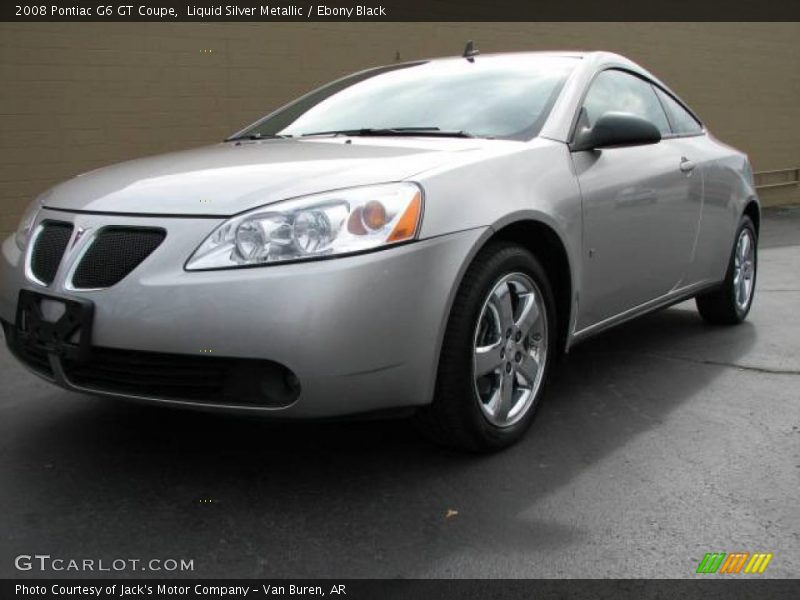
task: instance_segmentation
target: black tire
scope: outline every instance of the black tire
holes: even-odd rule
[[[453,303],[440,354],[434,400],[432,404],[419,410],[416,416],[417,425],[422,434],[435,443],[453,448],[478,452],[491,452],[507,447],[520,439],[532,422],[541,400],[549,369],[557,350],[556,306],[552,289],[545,271],[535,256],[522,246],[507,242],[491,242],[479,253],[467,270]],[[475,388],[473,373],[473,352],[476,330],[485,299],[503,277],[512,273],[521,273],[529,277],[538,287],[545,307],[547,335],[543,375],[539,386],[527,411],[519,421],[506,427],[498,427],[488,421],[478,403],[481,401]]]
[[[748,315],[754,298],[757,273],[757,246],[758,240],[757,233],[751,219],[747,215],[743,216],[737,229],[725,279],[717,289],[697,296],[695,300],[700,315],[706,322],[716,325],[735,325],[741,323]],[[753,261],[752,290],[745,306],[740,307],[736,300],[736,296],[734,288],[734,279],[736,274],[735,259],[738,242],[743,230],[748,230],[752,236],[753,246]]]

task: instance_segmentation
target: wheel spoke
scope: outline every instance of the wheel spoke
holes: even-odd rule
[[[742,264],[746,262],[749,256],[750,246],[750,236],[745,233],[742,237],[742,251],[740,259]]]
[[[502,332],[514,325],[513,314],[513,309],[511,299],[511,291],[509,285],[502,285],[494,290],[492,298],[492,303],[497,312],[500,326]]]
[[[520,297],[524,302],[524,304],[520,316],[516,323],[517,326],[523,335],[527,335],[539,318],[539,311],[534,294],[530,293]]]
[[[741,307],[745,305],[747,296],[746,282],[744,277],[740,277],[740,281],[738,287],[737,301]]]
[[[533,356],[526,353],[517,368],[518,373],[524,380],[527,387],[533,389],[539,369],[539,364],[537,359]]]
[[[505,420],[513,407],[513,378],[509,376],[504,376],[500,378],[500,384],[493,400],[495,404],[493,410],[496,418],[500,420]]]
[[[498,370],[503,361],[500,356],[500,350],[502,346],[502,340],[493,344],[476,348],[474,353],[475,373],[477,378]]]

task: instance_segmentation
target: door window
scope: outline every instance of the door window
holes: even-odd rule
[[[592,83],[584,101],[578,125],[579,128],[591,128],[602,115],[608,112],[626,112],[648,120],[656,126],[663,135],[671,134],[671,129],[665,113],[650,83],[624,71],[611,69],[599,73]]]

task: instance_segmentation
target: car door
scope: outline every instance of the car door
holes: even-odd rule
[[[591,83],[580,111],[577,127],[592,127],[598,118],[608,112],[625,112],[647,119],[661,131],[663,138],[660,143],[579,151],[571,154],[582,197],[584,254],[577,329],[584,329],[664,295],[680,285],[690,264],[702,197],[701,178],[691,161],[673,141],[669,121],[651,83],[627,71],[608,69],[598,74]]]
[[[674,134],[670,143],[680,147],[683,155],[691,157],[698,175],[691,183],[696,185],[702,182],[702,200],[701,211],[691,264],[684,281],[688,284],[701,283],[724,273],[728,259],[727,253],[722,253],[722,259],[717,249],[729,247],[732,243],[733,228],[738,224],[738,215],[731,209],[730,202],[734,194],[731,189],[731,179],[727,170],[719,164],[718,159],[724,154],[726,147],[710,137],[699,120],[683,105],[669,93],[656,86],[657,94],[667,113]]]

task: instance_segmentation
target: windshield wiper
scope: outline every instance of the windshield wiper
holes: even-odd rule
[[[475,136],[465,131],[457,130],[442,130],[437,127],[394,127],[390,128],[366,128],[347,130],[335,130],[305,133],[301,137],[311,136],[326,135],[365,136],[418,136],[471,138]]]
[[[224,140],[226,142],[244,140],[251,140],[274,139],[279,139],[290,138],[295,137],[291,135],[279,134],[267,134],[255,133],[253,134],[246,134],[238,136],[229,137]]]

